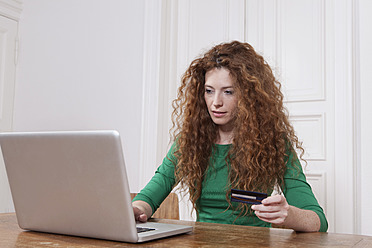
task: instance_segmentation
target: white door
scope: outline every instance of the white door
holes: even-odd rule
[[[289,111],[291,121],[306,151],[305,158],[308,162],[304,172],[320,204],[324,209],[328,219],[330,232],[354,233],[357,226],[354,189],[355,181],[353,126],[353,64],[350,63],[354,48],[352,38],[354,28],[352,19],[355,14],[352,0],[308,0],[304,1],[288,0],[203,0],[179,0],[177,1],[163,1],[163,39],[167,44],[162,48],[161,69],[164,73],[160,75],[159,95],[158,122],[158,152],[157,165],[166,152],[169,138],[165,135],[171,125],[162,120],[169,119],[172,111],[170,101],[175,98],[177,85],[180,81],[180,77],[190,62],[204,50],[218,43],[235,39],[248,42],[259,51],[273,68],[276,75],[282,84],[285,97],[285,103]],[[181,217],[186,219],[190,212],[181,206]]]
[[[18,25],[17,22],[6,17],[0,15],[0,132],[12,130],[13,109],[16,63],[16,54],[17,32]],[[0,153],[0,212],[14,212],[14,209],[11,196],[8,182],[5,169],[3,162],[2,153]]]
[[[313,0],[304,1],[284,0],[276,1],[268,0],[260,1],[248,0],[246,7],[247,16],[246,27],[246,40],[252,44],[266,59],[273,68],[277,78],[282,84],[285,97],[285,105],[289,111],[290,119],[300,140],[303,144],[307,166],[304,166],[304,171],[316,197],[326,213],[330,226],[328,231],[334,231],[334,190],[333,171],[335,162],[334,157],[334,79],[332,49],[332,32],[324,32],[331,29],[333,24],[328,22],[333,16],[332,10],[326,9],[325,2]]]
[[[170,117],[172,112],[171,101],[176,97],[176,90],[182,74],[192,59],[213,45],[221,42],[233,40],[247,41],[259,51],[273,68],[276,76],[282,82],[286,105],[293,125],[306,150],[305,157],[308,163],[304,171],[320,204],[324,209],[328,219],[330,232],[351,233],[360,233],[360,224],[363,219],[360,212],[362,199],[359,192],[361,176],[358,145],[360,134],[358,127],[360,119],[358,115],[358,56],[358,40],[356,39],[358,30],[358,1],[349,0],[209,0],[158,0],[157,4],[162,6],[162,12],[157,12],[161,34],[160,58],[158,64],[160,69],[159,80],[155,83],[158,88],[158,100],[155,105],[146,104],[145,110],[159,113],[151,119],[158,124],[153,126],[151,134],[157,137],[157,156],[151,164],[160,164],[169,144],[168,130],[171,126]],[[180,218],[188,219],[189,211],[182,200]],[[153,166],[144,165],[144,171],[154,171]],[[153,139],[144,137],[144,143],[151,143]]]

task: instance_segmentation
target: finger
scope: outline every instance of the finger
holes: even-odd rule
[[[133,210],[136,222],[137,221],[145,222],[147,221],[147,217],[145,213],[143,211],[136,207],[133,207]]]
[[[266,212],[256,211],[255,213],[257,217],[259,217],[267,219],[269,219],[284,218],[288,215],[286,213],[282,212]]]
[[[252,210],[263,212],[278,212],[282,210],[282,206],[280,205],[274,204],[276,205],[266,205],[260,204],[262,205],[254,205],[250,208],[252,208]]]
[[[146,214],[143,214],[139,215],[137,220],[141,222],[147,222],[147,218],[148,219]]]
[[[284,223],[284,222],[286,218],[286,214],[282,213],[266,213],[258,212],[259,211],[255,212],[256,216],[260,219],[266,222],[272,223],[275,224],[280,224]]]
[[[285,200],[284,196],[280,195],[276,195],[268,197],[263,200],[262,199],[262,204],[266,205],[273,204],[281,204],[284,200],[285,202]]]
[[[140,216],[138,215],[143,214],[143,210],[142,212],[139,208],[135,207],[133,207],[133,211],[135,216]]]

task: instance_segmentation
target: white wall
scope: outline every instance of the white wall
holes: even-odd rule
[[[372,164],[370,155],[371,153],[372,131],[371,129],[372,125],[372,72],[371,68],[372,66],[372,50],[371,46],[372,42],[372,36],[371,27],[372,19],[371,15],[372,11],[372,1],[368,0],[359,0],[359,22],[360,26],[359,31],[359,42],[360,70],[359,68],[360,76],[360,115],[361,119],[360,124],[360,141],[361,149],[360,154],[361,172],[360,170],[361,182],[361,234],[372,235],[372,199],[371,195],[372,183]]]
[[[62,0],[35,0],[25,1],[20,24],[20,46],[16,88],[13,131],[38,130],[74,130],[97,129],[116,129],[121,133],[129,175],[136,175],[140,154],[142,94],[143,35],[144,25],[144,1],[118,0]],[[138,188],[136,177],[131,177],[130,183],[132,188]]]

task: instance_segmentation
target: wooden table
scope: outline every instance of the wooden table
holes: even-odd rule
[[[291,230],[271,228],[252,227],[231,225],[204,223],[184,221],[157,219],[151,220],[157,222],[183,224],[195,226],[192,234],[185,234],[149,242],[140,244],[133,244],[94,239],[76,237],[44,233],[28,231],[24,231],[18,227],[16,217],[14,213],[8,214],[0,214],[0,247],[90,247],[168,247],[287,247],[372,247],[372,236],[353,235],[329,233],[297,233]]]

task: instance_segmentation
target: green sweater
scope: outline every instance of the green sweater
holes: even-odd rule
[[[208,167],[206,175],[204,178],[201,196],[198,203],[198,207],[199,215],[197,221],[230,224],[270,227],[271,224],[258,219],[252,211],[247,215],[238,217],[239,212],[227,207],[229,206],[226,197],[226,192],[228,190],[228,168],[225,159],[229,150],[231,145],[215,145],[211,160],[214,165]],[[295,158],[295,164],[300,165],[296,155],[291,153],[287,163],[287,170],[284,176],[285,184],[284,194],[288,203],[299,208],[313,211],[320,217],[321,226],[319,231],[326,232],[328,228],[328,224],[324,213],[313,194],[312,190],[305,177],[300,166],[298,166],[301,171],[293,168],[290,161]],[[170,159],[175,159],[173,154],[174,144],[150,181],[145,187],[133,200],[141,200],[146,202],[151,206],[153,214],[175,185],[174,166]],[[232,202],[233,206],[237,206],[237,202]]]

